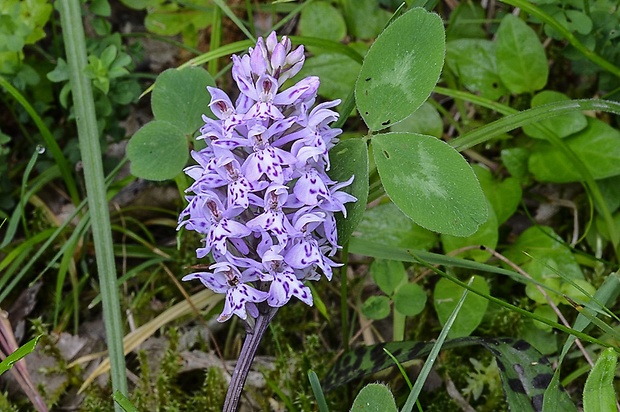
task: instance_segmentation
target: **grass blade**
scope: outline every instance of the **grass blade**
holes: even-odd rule
[[[321,385],[318,378],[316,374],[313,370],[309,370],[308,375],[312,390],[316,399],[319,410],[319,412],[330,412],[326,402]]]
[[[611,411],[616,410],[616,397],[613,383],[615,376],[615,372],[617,361],[617,354],[614,348],[606,348],[601,354],[587,380],[584,387],[583,400],[584,412]]]
[[[84,171],[96,258],[103,303],[104,320],[111,363],[111,375],[113,392],[119,391],[124,394],[128,392],[122,343],[123,333],[119,294],[116,285],[116,269],[115,265],[109,215],[98,130],[91,81],[87,77],[84,69],[87,65],[86,45],[81,12],[81,3],[77,0],[63,0],[58,3],[68,66],[70,71],[70,81],[78,130],[78,136]],[[115,409],[120,412],[121,408],[117,405]]]
[[[464,302],[469,290],[465,289],[455,308],[445,324],[424,365],[405,404],[401,410],[401,412],[411,412],[413,409],[417,399],[438,355],[445,340]],[[474,278],[472,276],[467,286],[471,286]]]

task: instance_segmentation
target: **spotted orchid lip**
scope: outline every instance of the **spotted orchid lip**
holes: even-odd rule
[[[285,80],[299,72],[304,61],[303,45],[293,50],[290,40],[284,37],[279,43],[274,31],[264,41],[261,37],[245,56],[234,56],[232,73],[239,95],[235,104],[224,90],[208,86],[214,120],[203,115],[204,124],[200,138],[207,144],[203,150],[191,152],[197,163],[184,171],[194,182],[187,188],[189,204],[179,215],[179,227],[204,234],[203,245],[195,250],[198,258],[210,257],[213,262],[208,270],[187,275],[182,280],[200,280],[204,286],[217,293],[225,294],[224,308],[218,320],[223,322],[235,315],[242,319],[257,316],[256,304],[263,302],[273,308],[282,307],[294,297],[309,305],[313,304],[312,293],[304,281],[320,279],[321,273],[330,281],[333,267],[340,266],[329,258],[338,250],[334,213],[346,211],[344,205],[357,199],[341,190],[353,181],[339,182],[331,180],[326,173],[329,168],[328,148],[333,147],[341,130],[328,127],[339,117],[332,109],[339,101],[325,102],[314,106],[320,81],[318,77],[306,77],[285,90],[279,90]]]

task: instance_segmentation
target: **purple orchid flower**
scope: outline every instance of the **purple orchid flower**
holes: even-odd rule
[[[234,314],[243,319],[247,319],[247,312],[254,317],[258,316],[258,311],[255,304],[263,301],[270,297],[268,293],[258,290],[247,284],[258,279],[254,277],[242,274],[235,266],[225,262],[221,262],[209,266],[214,272],[199,272],[187,275],[181,279],[184,281],[198,279],[208,288],[217,293],[226,293],[225,304],[223,311],[218,318],[218,322],[225,322]]]
[[[238,89],[230,94],[216,87],[206,87],[211,96],[209,107],[214,115],[213,119],[203,116],[205,124],[200,130],[200,137],[207,145],[201,150],[191,152],[197,164],[184,170],[194,181],[187,190],[188,205],[180,214],[178,227],[202,233],[204,245],[196,250],[198,259],[209,257],[213,262],[210,272],[199,272],[185,276],[183,280],[198,279],[213,292],[226,294],[224,311],[217,320],[224,321],[235,315],[243,319],[255,318],[267,308],[280,308],[294,297],[309,305],[313,304],[312,294],[305,282],[325,277],[331,280],[333,268],[340,266],[330,259],[339,249],[335,213],[346,213],[345,204],[357,200],[343,189],[351,184],[353,178],[341,183],[328,178],[329,149],[336,144],[341,130],[329,127],[340,116],[332,109],[340,100],[316,104],[319,81],[317,77],[306,77],[283,91],[281,85],[300,71],[305,59],[303,45],[293,50],[290,39],[284,36],[279,42],[274,32],[264,39],[260,38],[245,56],[233,56],[232,76]],[[238,95],[234,104],[231,95]]]

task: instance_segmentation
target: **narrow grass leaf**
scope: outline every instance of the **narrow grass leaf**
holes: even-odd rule
[[[407,384],[407,385],[410,391],[411,389],[412,391],[413,385],[410,380],[409,377],[404,368],[401,364],[387,348],[383,348],[384,351],[390,358],[398,368],[401,375]]]
[[[127,393],[126,367],[122,349],[122,339],[123,333],[119,294],[116,285],[116,270],[113,252],[109,213],[105,187],[100,142],[91,81],[83,70],[87,63],[85,35],[82,20],[80,0],[61,0],[58,4],[60,11],[62,31],[70,74],[70,81],[74,103],[80,148],[84,170],[84,176],[88,197],[89,210],[92,218],[91,222],[100,286],[103,299],[104,320],[111,363],[112,390]]]
[[[311,386],[313,392],[320,412],[329,412],[329,409],[327,405],[321,385],[316,374],[313,370],[308,370],[308,376]]]
[[[75,204],[79,203],[79,194],[75,180],[73,176],[72,169],[62,150],[58,144],[55,138],[43,120],[39,115],[36,110],[19,91],[14,87],[2,76],[0,76],[0,87],[3,87],[25,110],[30,116],[40,132],[45,144],[45,149],[50,151],[62,176],[72,201]]]
[[[587,380],[584,387],[583,400],[584,412],[612,411],[616,409],[616,396],[614,388],[615,371],[617,362],[617,354],[614,348],[607,348],[601,354]]]
[[[409,395],[405,404],[401,410],[401,412],[410,412],[412,411],[424,384],[435,362],[443,344],[463,305],[469,291],[468,290],[464,290],[452,313],[445,323],[437,340],[433,346],[427,359]],[[473,276],[467,285],[470,286],[474,282]]]
[[[13,352],[0,362],[0,375],[11,369],[14,364],[25,357],[33,351],[42,335],[39,335],[26,343]]]
[[[552,380],[547,389],[544,395],[544,403],[543,408],[547,411],[552,411],[558,403],[557,397],[560,377],[561,365],[570,348],[575,341],[576,337],[570,334],[567,339],[560,354],[558,361],[558,366],[554,373]],[[620,277],[617,273],[613,273],[606,277],[604,283],[598,289],[594,295],[592,300],[599,303],[602,307],[606,307],[611,302],[615,302],[620,293]],[[578,331],[582,331],[590,324],[590,320],[585,314],[583,310],[578,316],[573,328]]]
[[[116,403],[126,412],[138,412],[138,410],[131,402],[126,396],[119,391],[117,391],[113,394],[113,398]]]

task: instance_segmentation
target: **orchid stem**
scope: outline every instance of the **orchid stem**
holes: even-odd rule
[[[260,312],[256,320],[253,330],[248,331],[230,382],[223,409],[223,412],[237,412],[242,391],[255,356],[260,343],[271,321],[279,308],[266,307],[269,308],[264,312]]]

